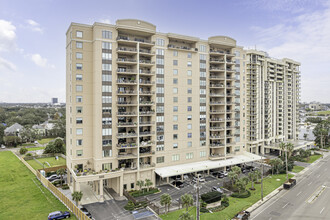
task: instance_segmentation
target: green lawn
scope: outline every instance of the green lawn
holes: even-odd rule
[[[0,171],[1,175],[0,182],[1,185],[0,190],[0,205],[1,203],[0,219],[12,220],[21,219],[47,219],[48,213],[55,211],[66,211],[68,210],[53,194],[48,191],[28,169],[12,152],[6,151],[0,153]],[[74,216],[70,219],[76,219]]]
[[[47,161],[51,166],[52,167],[66,165],[66,160],[64,158],[60,157],[59,156],[59,160],[55,160],[55,157],[49,157],[47,158],[43,158],[37,159],[39,162],[43,164],[43,163]],[[35,169],[41,169],[44,167],[42,166],[34,160],[28,160],[27,162]],[[45,166],[45,167],[49,167],[46,163]]]
[[[25,143],[21,144],[17,147],[22,147],[31,146],[35,146],[35,144],[33,143]]]
[[[247,198],[237,198],[229,197],[229,207],[228,207],[221,211],[212,213],[206,213],[201,215],[201,220],[214,220],[227,219],[231,219],[239,212],[246,209],[261,199],[260,194],[261,187],[260,184],[255,184],[256,191],[251,191],[251,196]],[[277,175],[274,175],[270,178],[266,178],[263,182],[264,187],[264,197],[284,183],[286,179],[286,174],[281,174]],[[178,216],[180,216],[183,210],[179,210],[166,214],[168,215],[163,215],[159,216],[164,220],[178,219]],[[195,218],[195,209],[192,209],[191,212]],[[293,177],[293,175],[289,173],[289,178]],[[250,183],[246,188],[252,187]],[[277,181],[278,178],[281,181]]]
[[[317,115],[329,115],[330,113],[330,111],[319,111],[321,112],[316,112]]]
[[[46,144],[47,144],[51,141],[55,139],[56,138],[43,138],[45,139],[38,140],[38,143],[43,145]]]
[[[313,163],[314,162],[321,157],[323,156],[321,155],[313,155],[311,156],[310,156],[307,162],[308,163]]]
[[[34,151],[38,150],[45,149],[45,147],[34,147],[30,148],[26,148],[29,150],[27,151]]]
[[[304,167],[300,166],[294,166],[292,170],[292,172],[297,173],[298,173],[304,169]]]

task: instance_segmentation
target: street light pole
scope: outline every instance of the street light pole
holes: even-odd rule
[[[288,147],[286,144],[285,155],[286,159],[285,157],[286,161],[286,177],[288,183],[288,166],[287,155],[287,151]]]
[[[264,168],[263,159],[261,158],[262,165],[261,168],[261,199],[263,202],[263,174]],[[262,156],[263,158],[263,153]]]
[[[199,213],[200,215],[199,204],[199,175],[197,178],[197,188],[196,193],[197,191],[196,200],[196,219],[199,220],[200,218]]]

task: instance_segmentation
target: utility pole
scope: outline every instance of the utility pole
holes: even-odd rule
[[[263,161],[262,157],[263,159],[263,155],[262,153],[261,164],[262,162],[261,167],[261,199],[263,202],[263,177],[264,167]]]
[[[199,186],[200,188],[199,183],[199,176],[197,176],[196,192],[196,219],[199,220],[200,218],[199,213],[200,215],[200,211],[199,208],[200,210],[199,203]]]
[[[286,167],[286,177],[288,183],[288,167],[287,154],[288,145],[286,143],[285,148],[285,153]]]

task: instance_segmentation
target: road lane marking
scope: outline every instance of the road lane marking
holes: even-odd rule
[[[297,195],[297,198],[302,192],[301,190]]]
[[[289,202],[285,204],[282,208],[285,208],[289,203]]]
[[[323,186],[318,187],[316,191],[314,191],[312,195],[308,198],[306,202],[311,204],[312,203],[319,197],[326,188],[326,187],[322,185]]]
[[[308,185],[308,186],[312,184],[312,183],[311,181]]]
[[[320,212],[320,215],[322,213],[325,208],[324,206]]]

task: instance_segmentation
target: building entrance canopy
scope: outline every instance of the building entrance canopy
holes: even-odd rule
[[[263,157],[250,153],[246,152],[241,153],[243,154],[235,155],[233,158],[224,160],[214,161],[210,161],[210,160],[192,163],[183,164],[179,165],[171,166],[160,168],[156,168],[155,171],[160,177],[164,178],[172,176],[180,175],[190,173],[219,168],[229,166],[231,166],[243,163],[251,162],[259,160],[264,159]]]

